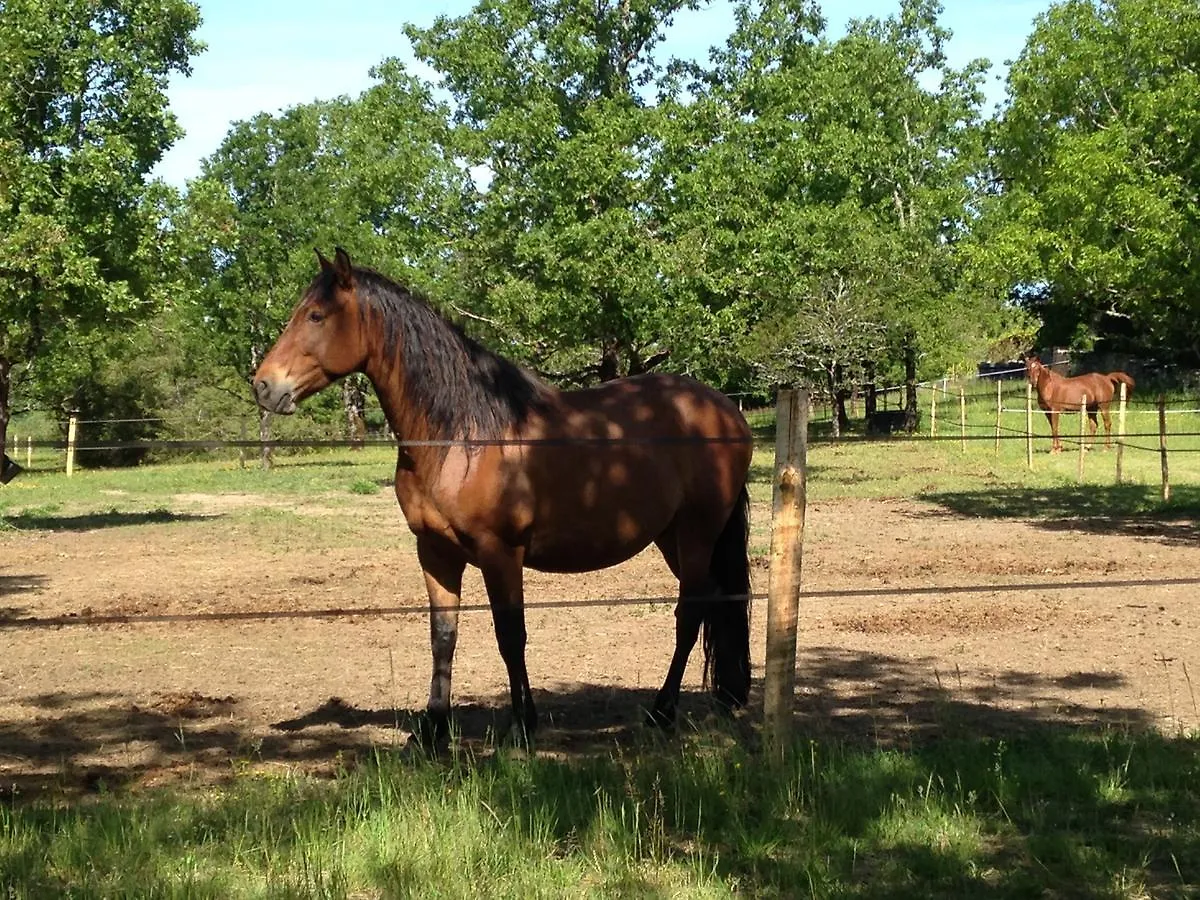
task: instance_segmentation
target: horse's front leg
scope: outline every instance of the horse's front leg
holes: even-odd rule
[[[524,612],[523,589],[523,552],[521,548],[498,547],[485,550],[481,549],[478,563],[483,575],[492,613],[498,646],[509,679],[512,717],[511,736],[520,745],[527,746],[536,728],[538,719],[528,678],[525,655],[527,636]]]
[[[435,747],[448,740],[451,699],[452,666],[456,643],[462,580],[466,563],[461,551],[446,541],[435,536],[419,536],[417,542],[418,558],[424,574],[430,605],[430,631],[432,658],[432,675],[424,731],[417,736],[429,746]]]
[[[1051,454],[1062,453],[1062,447],[1059,432],[1059,412],[1050,410],[1045,413],[1050,424],[1052,435],[1052,443]]]

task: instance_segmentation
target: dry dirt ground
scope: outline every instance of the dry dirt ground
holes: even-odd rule
[[[304,549],[326,520],[345,515],[315,503],[296,510],[298,526],[262,532],[248,511],[278,502],[255,496],[180,495],[168,516],[118,515],[0,531],[0,788],[9,795],[223,777],[247,767],[293,766],[327,772],[373,747],[403,744],[407,717],[424,706],[429,674],[428,626],[423,614],[395,611],[424,605],[421,575],[393,500],[384,493],[356,499],[355,521],[321,549]],[[809,505],[796,703],[800,732],[890,744],[951,734],[1003,734],[1034,726],[1193,729],[1200,725],[1200,610],[1194,602],[1200,577],[1200,543],[1195,523],[1150,525],[974,518],[915,501],[845,500]],[[529,610],[529,671],[542,718],[540,752],[587,751],[635,737],[672,652],[672,608],[664,602],[617,606],[574,604]],[[482,744],[506,702],[506,685],[478,575],[469,573],[455,669],[454,692],[463,741]],[[528,575],[528,602],[670,596],[676,588],[658,557],[648,552],[621,566],[587,576]],[[682,714],[700,719],[709,707],[700,689],[698,649],[686,679]],[[765,600],[756,603],[753,642],[757,698],[764,654]],[[766,569],[756,565],[756,589],[766,591]],[[387,614],[354,614],[354,610],[382,607]]]

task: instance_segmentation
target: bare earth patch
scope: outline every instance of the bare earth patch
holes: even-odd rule
[[[24,797],[48,790],[224,778],[239,767],[287,765],[328,772],[367,750],[404,744],[408,715],[423,708],[430,671],[423,584],[409,535],[386,492],[331,510],[315,502],[299,508],[253,495],[176,497],[177,521],[68,531],[0,531],[0,788]],[[809,505],[803,600],[796,707],[799,729],[889,744],[954,733],[1002,734],[1048,722],[1084,727],[1150,727],[1173,731],[1200,727],[1200,617],[1193,586],[1161,582],[1200,576],[1200,546],[1173,538],[1152,523],[1111,536],[1081,524],[962,517],[923,502],[858,500]],[[624,565],[588,576],[528,575],[529,669],[544,723],[538,747],[553,752],[603,748],[634,733],[665,672],[673,642],[671,604],[537,606],[548,601],[667,597],[677,589],[661,560],[650,551]],[[473,571],[467,581],[453,686],[464,743],[480,745],[506,703],[507,689],[480,580]],[[283,507],[302,516],[292,532],[286,522],[263,534],[238,511]],[[697,649],[686,682],[685,715],[704,716]],[[753,653],[758,676],[764,653],[765,601],[756,607]],[[307,549],[324,521],[339,522],[343,537],[332,546]],[[1119,583],[1086,589],[1053,587],[1070,582]],[[766,591],[766,570],[758,566],[757,590]],[[978,592],[938,590],[975,585]]]

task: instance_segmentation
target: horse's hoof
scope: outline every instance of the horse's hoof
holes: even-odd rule
[[[440,745],[431,742],[413,732],[400,749],[403,758],[410,761],[429,760],[437,759],[444,753],[448,746],[448,741]]]
[[[504,745],[512,749],[532,753],[534,749],[534,734],[532,730],[522,725],[514,723],[505,733]]]
[[[536,722],[523,722],[519,719],[510,715],[504,725],[496,731],[499,746],[532,752],[534,748],[534,736],[536,729]]]
[[[645,721],[645,725],[649,727],[653,727],[663,731],[670,731],[674,729],[675,725],[675,710],[671,709],[661,708],[656,706],[647,715]]]
[[[412,724],[412,731],[408,745],[415,749],[419,748],[428,755],[436,756],[443,752],[449,747],[450,739],[450,731],[448,718],[426,714],[415,718]]]

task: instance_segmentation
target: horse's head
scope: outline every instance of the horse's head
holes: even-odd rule
[[[1039,380],[1044,372],[1049,371],[1037,356],[1033,354],[1030,354],[1025,357],[1025,363],[1028,381],[1032,385],[1037,386]]]
[[[322,389],[338,378],[362,369],[366,361],[366,346],[352,266],[348,254],[339,247],[332,263],[317,251],[321,269],[304,294],[279,338],[263,360],[254,376],[253,383],[256,399],[261,407],[274,413],[289,414],[295,411],[298,402]]]

